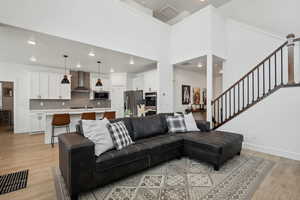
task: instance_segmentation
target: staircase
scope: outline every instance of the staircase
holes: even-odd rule
[[[283,87],[287,87],[300,86],[300,84],[295,84],[294,71],[294,48],[295,42],[299,42],[300,38],[295,39],[295,35],[290,33],[287,37],[287,41],[280,46],[261,62],[239,80],[226,90],[212,102],[213,128],[216,129],[228,122],[270,95]]]

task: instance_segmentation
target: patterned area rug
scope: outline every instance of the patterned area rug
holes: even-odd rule
[[[250,199],[254,192],[273,166],[275,164],[271,161],[256,157],[247,155],[242,155],[235,157],[222,166],[220,171],[214,171],[212,166],[207,164],[185,158],[168,162],[117,182],[84,194],[79,197],[80,200],[226,200],[246,200]],[[54,174],[56,181],[56,188],[59,200],[68,200],[70,199],[65,188],[64,182],[58,169],[54,169]]]

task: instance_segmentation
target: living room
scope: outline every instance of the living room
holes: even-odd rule
[[[300,194],[297,186],[299,182],[299,137],[296,133],[299,99],[300,62],[299,45],[300,26],[297,20],[297,9],[299,2],[292,0],[285,2],[237,0],[225,1],[221,4],[216,1],[197,1],[189,14],[183,13],[176,23],[160,19],[158,14],[152,16],[123,1],[115,0],[94,1],[89,3],[69,0],[65,1],[54,0],[45,2],[8,0],[0,3],[0,28],[12,27],[60,38],[128,55],[127,63],[131,62],[130,58],[141,58],[155,63],[155,73],[150,75],[149,85],[155,83],[157,106],[157,113],[170,113],[179,112],[180,117],[155,115],[140,122],[143,118],[131,118],[127,124],[123,113],[115,118],[122,119],[128,132],[132,133],[131,126],[144,136],[129,135],[134,143],[129,145],[125,151],[132,151],[137,154],[131,154],[115,149],[117,155],[127,155],[132,157],[117,161],[125,165],[123,173],[116,173],[113,167],[106,173],[92,167],[97,162],[90,151],[95,151],[89,138],[78,135],[80,129],[74,130],[79,121],[72,120],[71,134],[60,134],[61,145],[55,140],[54,145],[44,144],[44,138],[39,135],[30,135],[24,127],[29,126],[29,122],[24,120],[24,115],[28,114],[31,84],[22,65],[15,63],[9,65],[5,62],[0,62],[0,81],[14,83],[13,97],[14,101],[13,120],[14,131],[8,131],[1,139],[1,177],[21,171],[25,171],[24,187],[10,192],[2,192],[0,199],[56,199],[58,191],[64,191],[57,198],[88,199],[192,199],[206,198],[215,199],[233,198],[233,192],[248,182],[244,177],[253,178],[251,183],[247,189],[239,190],[240,194],[236,199],[297,199]],[[172,130],[164,120],[170,117],[179,118],[199,131],[196,133],[158,134],[153,138],[142,134],[154,131],[164,133]],[[193,106],[193,88],[200,88],[201,96],[206,96],[205,119],[209,124],[195,119],[185,111]],[[97,160],[109,169],[117,163],[111,163],[112,152],[104,152]],[[212,189],[220,189],[229,174],[235,175],[236,179],[217,193]],[[75,162],[68,155],[74,152],[82,153],[85,162]],[[61,68],[53,70],[64,73],[64,52],[59,52],[57,56]],[[183,85],[191,87],[188,100],[183,100]],[[97,82],[98,66],[96,57],[92,70]],[[122,163],[136,157],[140,163],[129,165]],[[215,75],[219,76],[222,69],[220,86],[216,88]],[[190,80],[194,71],[195,78],[199,74],[199,85]],[[146,1],[140,4],[149,9],[154,5]],[[181,4],[173,5],[169,2],[164,1],[169,7],[182,8]],[[1,52],[7,53],[8,46],[1,45]],[[161,145],[158,151],[149,150],[156,145]],[[199,58],[195,64],[188,65],[184,64]],[[76,149],[77,142],[87,145]],[[65,165],[69,161],[79,168]],[[133,91],[140,85],[138,78]],[[275,10],[280,10],[281,15],[274,15]],[[191,70],[183,70],[184,66],[194,68]],[[68,132],[65,128],[61,128],[61,133]],[[221,64],[215,66],[217,57]],[[201,107],[205,103],[201,102],[195,108]],[[53,69],[43,68],[44,72]],[[162,143],[156,142],[157,137]],[[193,69],[202,71],[196,73]],[[201,74],[206,74],[203,80]],[[124,92],[119,92],[121,98]],[[252,177],[257,171],[257,177]]]

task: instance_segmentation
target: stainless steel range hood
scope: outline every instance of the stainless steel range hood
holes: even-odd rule
[[[90,74],[89,72],[77,71],[71,71],[72,79],[71,83],[72,91],[72,92],[89,93],[90,91]]]

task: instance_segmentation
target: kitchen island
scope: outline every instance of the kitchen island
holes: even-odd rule
[[[52,122],[52,118],[54,114],[61,114],[65,113],[70,114],[70,129],[71,133],[76,131],[76,126],[81,118],[81,114],[87,112],[95,112],[96,114],[97,119],[103,118],[102,117],[105,112],[116,112],[108,108],[104,109],[105,108],[89,108],[85,109],[67,109],[47,110],[35,110],[30,112],[33,113],[43,113],[44,117],[43,116],[44,120],[42,120],[43,126],[45,129],[44,143],[46,144],[50,144],[51,142]],[[66,132],[66,127],[61,127],[63,128],[55,128],[55,135],[57,135],[62,134]],[[57,143],[57,136],[55,139],[55,143]]]

